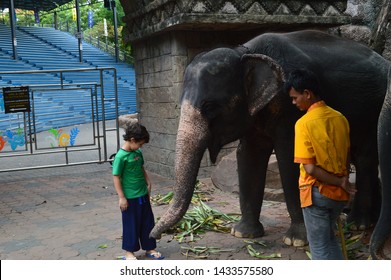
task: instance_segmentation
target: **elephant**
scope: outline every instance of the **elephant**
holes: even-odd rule
[[[356,169],[356,186],[358,190],[348,218],[359,227],[368,227],[377,220],[380,209],[380,191],[378,175],[377,134],[377,122],[387,90],[389,61],[362,44],[320,31],[312,30],[303,30],[286,33],[264,33],[237,47],[220,47],[198,54],[185,69],[182,96],[180,101],[181,110],[176,143],[175,181],[173,202],[151,231],[150,236],[157,238],[165,231],[181,219],[190,204],[201,161],[206,150],[208,149],[211,161],[215,162],[222,146],[239,139],[237,150],[237,163],[241,219],[232,229],[232,234],[238,237],[259,237],[264,235],[264,228],[260,220],[260,216],[264,192],[266,172],[269,159],[274,150],[276,156],[287,208],[291,219],[291,224],[284,236],[284,241],[287,245],[302,246],[307,243],[306,235],[299,198],[298,184],[299,166],[293,162],[294,142],[294,124],[302,114],[292,103],[288,94],[283,90],[285,77],[294,69],[305,68],[310,70],[318,76],[323,90],[323,99],[328,105],[344,114],[349,121],[351,133],[351,160]]]
[[[378,145],[380,168],[380,174],[382,186],[382,199],[380,216],[371,236],[370,245],[370,251],[373,259],[385,259],[386,257],[383,252],[383,247],[387,240],[391,235],[391,208],[389,204],[391,200],[391,163],[390,163],[391,147],[391,72],[389,72],[389,77],[386,97],[379,117],[378,126]]]

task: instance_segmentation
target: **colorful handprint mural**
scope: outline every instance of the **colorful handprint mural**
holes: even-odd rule
[[[79,128],[75,127],[70,130],[69,133],[63,131],[63,129],[56,129],[53,128],[47,131],[53,134],[45,138],[49,141],[51,147],[59,147],[74,146],[76,141],[77,136],[80,132]],[[4,132],[0,132],[0,152],[3,150],[7,143],[8,143],[13,151],[17,149],[18,146],[24,146],[26,142],[25,141],[25,136],[21,127],[15,131],[7,130]]]
[[[0,152],[2,150],[6,143],[6,141],[3,137],[3,136],[0,135]]]
[[[52,128],[47,131],[53,134],[47,137],[48,138],[46,139],[50,141],[50,146],[53,147],[59,147],[74,146],[76,139],[76,138],[80,131],[79,128],[75,127],[70,130],[70,134],[63,131],[63,129],[58,129]]]
[[[13,151],[17,149],[18,146],[24,146],[25,144],[25,136],[22,128],[20,128],[15,131],[7,130],[6,131],[2,133],[0,131],[0,151],[2,151],[6,143],[9,143],[10,146]]]

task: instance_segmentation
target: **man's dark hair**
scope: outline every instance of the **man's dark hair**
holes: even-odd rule
[[[137,122],[130,124],[127,127],[123,136],[123,139],[126,141],[130,141],[132,137],[137,142],[144,141],[144,143],[148,143],[150,137],[148,132],[145,127]]]
[[[297,69],[289,73],[288,78],[285,83],[284,86],[285,92],[289,93],[290,89],[293,88],[297,91],[301,93],[303,93],[305,89],[312,91],[314,95],[318,96],[322,96],[318,78],[317,77],[312,71],[303,69]]]

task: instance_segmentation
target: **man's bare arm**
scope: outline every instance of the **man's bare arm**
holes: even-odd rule
[[[323,169],[313,164],[304,164],[304,168],[308,174],[314,177],[321,182],[327,185],[330,185],[337,186],[341,187],[349,193],[353,194],[357,191],[356,190],[354,186],[350,184],[349,180],[349,176],[344,176],[340,177],[330,173]]]

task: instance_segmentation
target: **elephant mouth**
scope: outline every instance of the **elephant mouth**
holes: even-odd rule
[[[212,146],[208,146],[208,149],[211,162],[214,164],[216,163],[218,155],[221,149],[219,145],[218,147]]]

